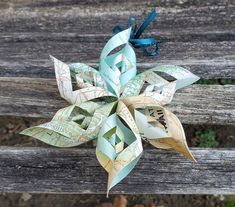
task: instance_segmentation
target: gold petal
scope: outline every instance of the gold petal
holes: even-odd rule
[[[156,147],[166,149],[172,148],[176,150],[178,152],[182,154],[186,157],[191,160],[196,161],[189,149],[187,144],[185,134],[182,125],[179,120],[173,113],[168,110],[164,109],[166,117],[168,128],[168,133],[172,136],[170,137],[149,140],[151,144],[155,146]]]

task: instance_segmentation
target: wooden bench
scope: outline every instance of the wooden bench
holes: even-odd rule
[[[203,0],[195,1],[184,0],[156,1],[144,1],[140,0],[120,1],[79,1],[79,5],[72,0],[65,1],[25,0],[20,1],[12,0],[0,2],[0,116],[14,116],[46,118],[50,118],[58,109],[68,105],[59,95],[56,84],[53,67],[48,55],[50,54],[66,62],[83,62],[95,67],[97,66],[100,53],[106,41],[112,35],[111,30],[117,23],[125,26],[129,16],[134,15],[141,21],[152,8],[157,8],[159,15],[156,21],[148,29],[145,35],[152,35],[157,37],[162,41],[158,57],[154,58],[144,56],[137,50],[138,71],[142,71],[158,64],[172,64],[181,65],[189,69],[203,80],[235,79],[235,6],[232,1]],[[107,175],[97,162],[94,149],[78,148],[65,149],[37,147],[8,147],[0,146],[0,192],[9,192],[90,193],[106,193]],[[198,162],[194,163],[171,151],[151,149],[144,149],[144,155],[129,176],[112,189],[111,193],[148,194],[156,193],[183,194],[235,194],[235,149],[211,149],[193,148],[192,151]],[[185,89],[178,91],[168,108],[177,115],[184,124],[194,125],[198,124],[235,125],[235,85],[204,85],[196,84]]]

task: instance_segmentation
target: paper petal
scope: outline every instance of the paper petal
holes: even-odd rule
[[[105,89],[106,89],[106,85],[99,72],[93,68],[85,64],[81,63],[71,63],[73,64],[69,64],[70,74],[71,72],[73,76],[75,76],[77,82],[78,88],[88,87],[92,86],[101,87]]]
[[[184,130],[178,118],[171,112],[165,109],[164,110],[166,115],[166,119],[168,127],[167,129],[168,131],[169,137],[162,138],[158,139],[149,139],[149,141],[153,146],[164,149],[171,148],[182,154],[189,159],[196,161],[189,149],[186,140]]]
[[[200,79],[200,78],[192,73],[186,69],[182,67],[173,65],[159,65],[161,66],[157,66],[149,70],[157,72],[162,72],[167,74],[175,78],[176,80],[176,90],[187,86],[190,85]]]
[[[126,85],[130,80],[136,76],[136,59],[135,52],[129,44],[129,40],[131,29],[127,29],[113,36],[107,43],[103,49],[101,54],[100,59],[99,71],[101,75],[106,82],[109,91],[118,97],[119,97],[122,87]],[[113,54],[109,54],[120,46],[124,46],[121,50]]]
[[[166,109],[156,103],[152,102],[151,98],[147,97],[137,97],[130,97],[122,100],[132,113],[139,131],[142,136],[147,138],[150,143],[157,147],[167,149],[172,148],[174,149],[188,158],[192,160],[195,160],[188,147],[187,144],[183,128],[180,122],[176,116],[172,113]]]
[[[101,76],[99,76],[97,71],[93,70],[88,66],[84,64],[71,64],[72,69],[76,69],[77,70],[73,70],[79,75],[75,77],[77,78],[77,84],[81,86],[81,81],[85,81],[89,83],[88,85],[83,85],[82,89],[76,90],[74,92],[72,85],[71,73],[69,65],[68,65],[57,59],[51,56],[52,59],[54,63],[56,78],[59,91],[62,98],[66,99],[69,103],[74,104],[78,104],[94,99],[101,97],[108,96],[113,96],[113,94],[109,93],[105,88],[99,87],[104,85],[102,79],[101,81]],[[92,86],[92,79],[95,81]],[[86,79],[83,77],[87,75],[88,76]],[[78,81],[81,80],[80,82]]]
[[[139,135],[138,130],[133,119],[126,106],[120,101],[117,108],[117,114],[114,114],[109,117],[104,124],[99,133],[96,151],[97,158],[101,164],[109,174],[108,179],[108,186],[107,193],[115,185],[128,175],[134,167],[138,161],[141,155],[143,150],[140,136]],[[125,144],[128,147],[124,148]]]
[[[200,78],[193,74],[189,71],[181,67],[172,65],[161,65],[142,73],[138,75],[127,84],[124,89],[123,93],[121,97],[123,98],[131,96],[136,96],[138,95],[143,96],[150,97],[160,105],[165,105],[170,103],[176,90],[187,86],[193,83]],[[169,82],[154,72],[162,72],[167,74],[171,76],[177,80]]]
[[[48,144],[59,147],[70,147],[79,145],[97,137],[99,130],[104,122],[111,112],[115,104],[116,103],[112,103],[104,105],[100,105],[96,103],[92,102],[87,102],[79,106],[73,105],[59,110],[50,122],[42,124],[38,126],[32,127],[24,130],[20,133],[22,134],[34,137]]]

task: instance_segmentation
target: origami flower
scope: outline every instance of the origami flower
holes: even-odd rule
[[[158,66],[137,75],[136,64],[136,57],[132,47],[128,44],[131,28],[118,33],[109,40],[103,49],[100,58],[99,71],[96,70],[82,63],[77,63],[68,65],[52,57],[54,63],[57,82],[61,97],[67,100],[71,105],[58,111],[50,122],[26,129],[21,134],[32,136],[51,145],[59,147],[71,147],[76,146],[94,139],[97,139],[96,153],[98,160],[102,166],[108,173],[108,191],[130,173],[138,161],[142,154],[143,150],[141,138],[147,140],[154,146],[158,148],[168,149],[172,148],[190,159],[194,160],[193,156],[190,152],[187,145],[183,128],[180,122],[176,116],[163,106],[170,103],[176,90],[189,85],[198,80],[198,77],[187,70],[181,67],[169,65],[162,65]],[[172,76],[175,80],[170,82],[159,76],[159,72]],[[116,49],[122,45],[122,49],[117,52],[112,52]]]

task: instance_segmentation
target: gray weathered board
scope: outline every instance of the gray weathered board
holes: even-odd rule
[[[159,14],[157,20],[145,31],[144,36],[156,36],[161,42],[159,55],[153,58],[144,56],[137,50],[137,64],[139,72],[159,64],[174,64],[184,66],[203,79],[235,79],[235,2],[231,0],[224,1],[218,0],[177,0],[161,1],[123,0],[119,1],[95,0],[88,1],[82,0],[37,0],[2,0],[0,4],[0,116],[52,117],[57,109],[67,105],[59,96],[56,84],[53,68],[48,56],[50,54],[65,62],[83,62],[97,68],[100,53],[105,43],[112,35],[112,28],[117,24],[125,26],[130,15],[136,16],[138,21],[143,19],[151,9],[156,8]],[[25,148],[0,147],[0,192],[27,192],[74,193],[106,193],[107,176],[96,160],[94,149]],[[192,163],[179,155],[169,151],[146,149],[142,158],[132,173],[113,189],[111,193],[138,193],[145,194],[149,193],[214,194],[235,194],[235,149],[191,149],[199,163]],[[194,85],[177,92],[169,108],[178,116],[183,123],[194,124],[214,124],[235,125],[235,86],[207,85]]]
[[[172,103],[167,107],[178,116],[183,123],[194,124],[204,124],[206,123],[228,125],[235,125],[235,86],[231,85],[227,85],[223,86],[219,85],[194,85],[182,90],[177,91]],[[45,79],[39,78],[35,79],[31,78],[14,78],[2,77],[0,80],[0,88],[1,86],[0,95],[0,115],[6,115],[30,117],[52,117],[58,109],[69,105],[61,98],[58,91],[55,79]]]
[[[163,1],[109,1],[81,1],[77,2],[73,0],[63,1],[47,1],[43,0],[35,1],[25,0],[19,1],[13,0],[0,2],[0,74],[1,78],[0,83],[1,90],[0,95],[0,115],[11,115],[37,117],[51,117],[58,108],[65,106],[65,102],[60,99],[56,88],[53,67],[47,55],[51,54],[66,62],[83,62],[98,67],[99,56],[102,48],[112,34],[112,28],[118,23],[125,26],[129,15],[135,15],[139,21],[144,18],[151,9],[156,8],[159,14],[157,19],[146,31],[145,36],[153,35],[162,41],[158,57],[144,57],[137,49],[138,71],[150,68],[157,64],[177,64],[188,68],[203,79],[214,79],[223,78],[228,79],[235,78],[235,6],[233,1],[223,1],[211,0],[206,2],[202,1],[177,0]],[[198,85],[178,92],[170,108],[174,112],[179,116],[183,123],[201,124],[205,123],[218,124],[235,124],[234,99],[235,86],[202,86]]]
[[[159,14],[155,22],[144,33],[145,37],[151,35],[158,38],[161,42],[160,51],[158,57],[153,58],[144,56],[136,50],[138,59],[138,67],[139,71],[162,63],[182,65],[191,69],[196,74],[204,79],[223,78],[235,78],[235,6],[234,1],[209,0],[209,1],[178,0],[162,1],[144,1],[140,0],[120,1],[101,1],[97,0],[91,1],[60,0],[52,1],[40,0],[36,1],[26,0],[12,0],[0,2],[0,30],[1,34],[0,43],[0,76],[35,77],[53,78],[54,74],[47,54],[51,54],[60,59],[67,62],[84,62],[97,67],[99,55],[105,43],[112,35],[112,28],[117,24],[125,26],[130,15],[135,15],[140,22],[153,8],[156,8]]]
[[[106,193],[107,175],[103,169],[98,163],[96,158],[94,149],[80,149],[28,148],[0,147],[0,191],[9,192],[32,192],[39,193],[43,192],[58,193]],[[184,194],[235,194],[235,151],[227,149],[192,149],[192,152],[195,156],[198,162],[194,163],[175,153],[166,150],[146,149],[142,157],[137,165],[128,177],[111,190],[111,193],[144,194],[159,193]]]

